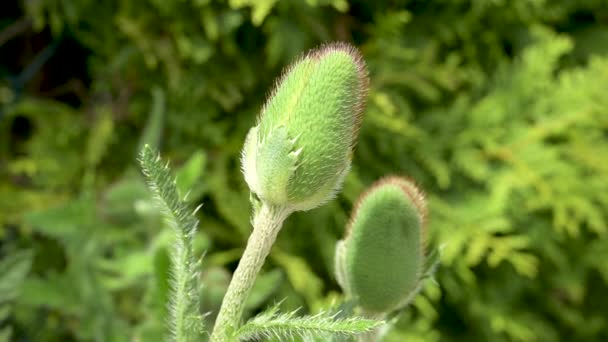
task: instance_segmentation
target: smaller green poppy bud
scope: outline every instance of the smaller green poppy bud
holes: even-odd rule
[[[244,145],[242,161],[244,176],[251,190],[261,200],[273,205],[285,206],[295,210],[307,210],[317,207],[332,197],[340,187],[344,177],[350,166],[353,148],[356,143],[361,122],[368,81],[366,68],[358,51],[347,43],[332,43],[308,52],[287,69],[267,101],[256,126],[249,131]]]
[[[412,182],[400,177],[387,177],[378,181],[360,197],[349,222],[344,240],[340,241],[336,248],[336,277],[346,294],[357,299],[359,304],[365,311],[373,313],[388,313],[406,305],[417,291],[425,272],[424,231],[426,212],[426,206],[423,194]]]

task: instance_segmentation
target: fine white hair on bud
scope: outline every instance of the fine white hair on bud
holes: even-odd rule
[[[256,125],[249,132],[243,149],[242,166],[246,181],[252,191],[261,200],[273,205],[286,206],[293,210],[307,210],[317,207],[333,197],[339,189],[344,178],[350,167],[353,149],[357,142],[368,86],[367,70],[359,51],[348,43],[338,42],[324,45],[305,54],[289,67],[279,79],[264,106]]]

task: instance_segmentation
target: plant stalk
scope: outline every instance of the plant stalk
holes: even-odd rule
[[[220,309],[211,338],[211,342],[232,342],[231,337],[234,332],[239,326],[245,303],[254,284],[256,278],[282,226],[283,222],[291,212],[288,208],[274,206],[264,203],[255,215],[253,222],[253,230],[248,240],[247,245],[230,283]]]

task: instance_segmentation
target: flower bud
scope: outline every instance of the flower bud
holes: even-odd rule
[[[388,313],[406,305],[417,291],[426,270],[423,239],[426,210],[426,205],[422,192],[408,180],[397,177],[388,177],[378,181],[365,193],[359,199],[347,227],[345,239],[339,242],[336,249],[336,275],[339,283],[348,295],[357,299],[359,304],[365,311],[373,313]]]
[[[242,157],[243,171],[250,189],[261,200],[274,205],[286,206],[294,210],[307,210],[317,207],[332,197],[339,188],[350,166],[352,154],[360,128],[368,81],[366,68],[358,51],[347,43],[332,43],[309,52],[288,68],[276,85],[265,105],[256,126],[251,129],[246,139]]]

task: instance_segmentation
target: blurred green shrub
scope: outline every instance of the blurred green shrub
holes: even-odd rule
[[[33,31],[51,31],[53,41],[69,37],[86,49],[87,78],[85,95],[80,106],[69,105],[30,86],[12,102],[9,83],[0,83],[3,115],[0,120],[0,288],[12,290],[0,294],[0,340],[64,341],[69,340],[126,341],[161,341],[164,330],[169,234],[154,210],[135,166],[136,151],[144,142],[160,147],[168,158],[182,165],[180,189],[192,188],[190,201],[203,204],[197,253],[206,252],[203,276],[210,284],[203,291],[204,311],[217,311],[217,297],[226,282],[220,274],[234,267],[249,231],[248,194],[238,166],[240,148],[274,78],[293,56],[326,40],[353,40],[361,49],[371,71],[370,99],[353,166],[339,200],[306,215],[296,215],[287,222],[247,310],[252,313],[281,299],[286,310],[302,306],[312,313],[327,307],[340,293],[333,275],[333,251],[353,202],[363,188],[385,173],[409,174],[429,195],[430,239],[444,248],[436,284],[428,284],[388,336],[387,341],[608,341],[608,242],[608,49],[608,7],[605,0],[436,1],[236,1],[38,1],[20,1],[25,17],[32,19]],[[26,137],[14,134],[18,122],[27,122],[32,131]],[[0,65],[3,78],[14,69]],[[2,51],[2,56],[19,55],[20,51]]]

